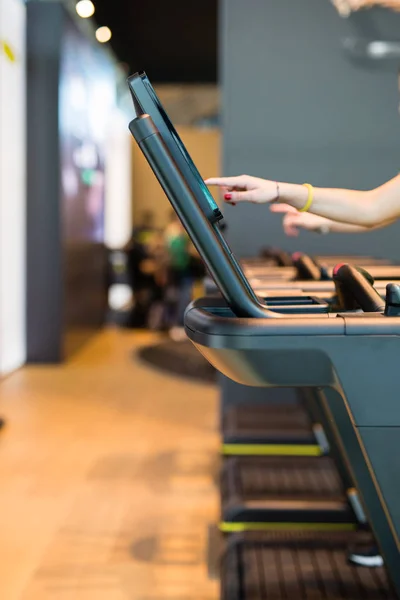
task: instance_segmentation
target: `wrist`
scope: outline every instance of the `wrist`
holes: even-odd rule
[[[279,184],[280,192],[280,197],[279,201],[286,204],[290,205],[298,210],[304,207],[307,201],[308,197],[308,190],[305,186],[296,184],[281,183]]]

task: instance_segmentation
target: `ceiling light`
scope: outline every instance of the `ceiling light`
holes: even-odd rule
[[[76,5],[76,11],[78,15],[82,18],[89,18],[93,15],[95,11],[95,7],[92,1],[90,0],[79,0]]]
[[[110,28],[106,26],[102,26],[95,31],[96,39],[101,43],[106,43],[111,39],[112,35]]]

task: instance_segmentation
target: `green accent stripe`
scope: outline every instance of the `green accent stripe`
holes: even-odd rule
[[[221,522],[219,525],[219,530],[223,533],[239,533],[249,531],[304,531],[352,531],[357,529],[357,524],[347,523],[320,523],[276,522],[263,522],[259,523],[253,522],[245,522],[241,523],[231,522]]]
[[[262,456],[266,456],[270,455],[275,456],[321,456],[322,454],[321,448],[317,445],[285,444],[221,444],[221,454],[227,456],[237,456],[241,455],[248,456],[253,456],[257,455]]]

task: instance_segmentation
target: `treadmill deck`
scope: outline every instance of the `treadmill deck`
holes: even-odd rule
[[[310,420],[304,409],[300,406],[285,405],[266,405],[259,406],[234,406],[227,410],[223,418],[223,442],[222,453],[234,455],[245,453],[252,454],[250,447],[254,447],[254,454],[263,454],[263,449],[259,448],[256,452],[257,447],[265,445],[288,445],[287,454],[295,455],[297,451],[294,446],[306,446],[315,447],[309,453],[318,455],[320,453]],[[292,450],[289,446],[293,446]]]
[[[347,498],[332,460],[328,457],[311,458],[307,457],[270,457],[250,458],[236,457],[225,462],[221,474],[221,517],[220,530],[226,532],[267,529],[273,529],[282,524],[306,528],[327,529],[355,529],[355,516]]]
[[[271,495],[277,495],[281,498],[297,496],[308,496],[312,494],[313,498],[342,495],[344,491],[338,474],[331,458],[327,457],[317,457],[313,458],[305,457],[237,457],[226,460],[223,466],[221,476],[221,488],[223,499],[233,496],[244,498],[265,498]]]
[[[246,405],[246,404],[230,407],[224,416],[224,433],[228,431],[236,432],[247,431],[251,431],[255,433],[261,433],[263,430],[276,428],[283,429],[295,429],[311,428],[311,422],[305,410],[301,405],[269,404],[263,405]]]
[[[262,533],[264,534],[244,534],[231,536],[222,561],[221,572],[222,600],[384,600],[395,600],[396,596],[390,584],[384,568],[370,568],[350,566],[347,562],[348,546],[361,539],[368,540],[369,535],[347,533],[331,534]]]

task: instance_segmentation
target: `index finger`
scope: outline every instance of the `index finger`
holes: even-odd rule
[[[228,187],[232,187],[240,185],[242,181],[241,177],[235,176],[237,177],[229,177],[213,178],[209,178],[204,181],[208,185],[223,187],[223,186]]]

